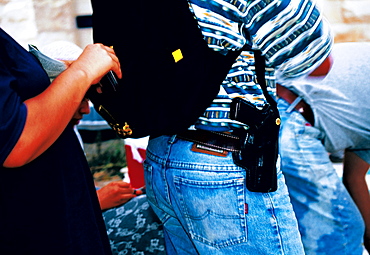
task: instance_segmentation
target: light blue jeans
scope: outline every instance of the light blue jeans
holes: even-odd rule
[[[274,254],[303,255],[303,247],[300,237],[297,222],[289,198],[283,175],[279,169],[278,176],[278,191],[271,193],[259,193],[249,192],[245,186],[245,171],[234,164],[230,153],[225,157],[217,156],[191,151],[192,143],[179,139],[175,136],[162,136],[149,141],[147,152],[147,157],[144,165],[148,200],[164,225],[164,230],[167,254],[201,254],[218,255],[222,254],[233,255],[243,254],[260,255]]]
[[[297,110],[290,111],[289,104],[285,101],[279,98],[278,105],[282,121],[280,133],[280,144],[281,168],[284,174],[289,191],[295,213],[297,217],[306,255],[330,255],[334,254],[347,255],[359,255],[363,253],[362,243],[364,232],[364,224],[360,213],[337,174],[321,141],[322,133],[316,128],[310,125]]]

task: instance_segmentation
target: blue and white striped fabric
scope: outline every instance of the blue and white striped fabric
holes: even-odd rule
[[[191,9],[196,17],[201,30],[209,47],[224,54],[229,50],[238,50],[246,45],[255,50],[261,50],[266,59],[266,63],[270,68],[266,73],[266,79],[271,93],[275,94],[275,76],[291,78],[306,74],[315,69],[329,54],[333,42],[329,26],[316,6],[312,1],[304,0],[189,0]],[[246,127],[242,124],[229,119],[229,107],[232,97],[242,97],[258,106],[265,104],[265,100],[262,91],[255,78],[253,53],[245,51],[236,60],[220,88],[219,94],[204,114],[197,122],[195,127],[207,130],[218,131],[229,131],[234,128]]]

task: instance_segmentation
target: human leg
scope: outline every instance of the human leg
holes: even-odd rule
[[[322,135],[318,129],[308,124],[302,116],[297,111],[287,112],[289,105],[280,98],[278,102],[282,123],[280,134],[280,154],[282,158],[282,163],[281,167],[284,174],[295,213],[297,217],[306,255],[333,254],[362,254],[363,249],[361,244],[364,228],[364,224],[361,216],[356,206],[338,176],[321,141]]]
[[[256,254],[303,254],[303,249],[298,231],[297,224],[289,199],[283,176],[280,171],[278,175],[279,185],[277,192],[264,193],[249,192],[245,187],[245,171],[233,163],[232,155],[222,157],[191,151],[192,143],[172,137],[161,136],[150,141],[147,151],[147,159],[145,163],[145,174],[148,199],[164,225],[166,241],[166,249],[169,254]]]

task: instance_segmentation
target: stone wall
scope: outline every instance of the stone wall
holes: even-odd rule
[[[324,1],[320,1],[318,2],[321,7],[324,14],[329,21],[332,27],[334,34],[335,38],[335,42],[369,41],[370,41],[370,0],[326,0]]]
[[[91,29],[85,28],[78,29],[76,25],[76,16],[81,15],[87,15],[91,13],[90,0],[0,0],[0,26],[9,33],[19,42],[25,46],[29,43],[41,46],[48,43],[58,40],[66,40],[74,42],[82,47],[91,42]],[[370,41],[370,0],[322,0],[318,2],[324,14],[331,24],[335,35],[335,42],[356,41]]]
[[[76,16],[81,15],[91,14],[91,9],[89,0],[0,0],[0,27],[13,36],[23,47],[30,43],[39,46],[47,44],[54,41],[64,40],[74,42],[82,47],[91,42],[91,29],[78,29],[76,23]]]

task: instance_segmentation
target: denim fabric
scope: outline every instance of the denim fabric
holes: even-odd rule
[[[278,105],[282,121],[282,125],[280,133],[280,154],[282,159],[281,168],[284,174],[289,191],[295,213],[297,217],[304,247],[307,255],[324,255],[333,254],[349,255],[363,254],[362,244],[364,231],[364,224],[360,213],[337,174],[321,141],[324,134],[318,129],[310,125],[296,109],[288,113],[289,104],[285,101],[279,98]]]
[[[174,136],[162,136],[149,141],[147,152],[147,158],[144,165],[148,200],[164,225],[166,248],[168,254],[210,254],[214,255],[225,254],[229,255],[248,254],[258,255],[277,254],[302,255],[303,251],[298,228],[281,171],[278,174],[278,191],[271,193],[257,193],[249,192],[245,186],[245,171],[233,163],[231,152],[225,157],[217,156],[191,151],[192,143],[179,139]]]

